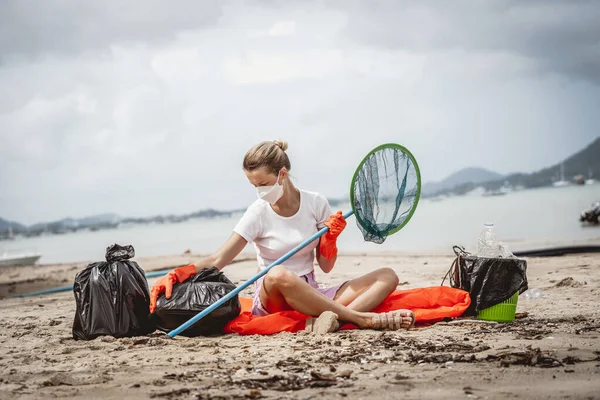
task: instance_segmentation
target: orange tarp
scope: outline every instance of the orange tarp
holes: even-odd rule
[[[444,286],[436,286],[432,287],[403,290],[397,290],[388,296],[373,312],[383,312],[400,309],[410,309],[415,313],[417,326],[440,321],[446,318],[453,318],[461,316],[469,307],[471,300],[468,292]],[[252,299],[239,297],[243,309],[240,315],[225,326],[224,333],[237,333],[241,335],[248,335],[257,334],[268,335],[284,331],[291,332],[297,332],[304,329],[306,320],[310,317],[295,311],[285,311],[263,316],[255,316],[251,314]],[[351,324],[347,324],[339,328],[342,330],[357,328]]]

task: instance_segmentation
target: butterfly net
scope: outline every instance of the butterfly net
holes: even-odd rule
[[[351,190],[351,200],[357,223],[363,235],[364,240],[379,244],[383,243],[387,237],[401,229],[411,218],[416,208],[420,194],[420,174],[417,163],[410,152],[401,146],[393,144],[389,144],[378,147],[368,154],[358,168],[352,181]]]

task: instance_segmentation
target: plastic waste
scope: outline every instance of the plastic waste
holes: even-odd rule
[[[477,256],[481,257],[494,258],[500,257],[503,258],[514,258],[513,254],[505,243],[499,242],[496,237],[494,231],[494,224],[489,222],[484,224],[484,227],[478,239],[478,247]]]
[[[499,257],[506,258],[515,258],[514,254],[512,252],[506,244],[502,242],[499,242],[498,246],[499,248]]]
[[[487,257],[491,258],[499,256],[498,245],[493,229],[494,229],[494,223],[485,223],[484,228],[479,237],[478,242],[478,251],[477,255],[481,257]]]
[[[167,300],[164,293],[158,297],[155,311],[152,315],[158,329],[167,332],[177,328],[200,312],[216,302],[237,287],[221,272],[215,267],[209,269],[204,269],[184,282],[173,285],[172,296]],[[241,304],[237,295],[184,331],[180,335],[189,337],[221,333],[227,323],[241,314]]]
[[[525,300],[534,300],[543,297],[543,295],[542,291],[536,288],[532,289],[530,289],[524,292],[519,296]]]
[[[154,331],[155,327],[149,317],[149,290],[144,271],[136,262],[129,259],[136,253],[131,245],[123,246],[115,244],[107,248],[105,257],[106,261],[91,263],[75,276],[73,288],[76,304],[76,308],[72,331],[73,339],[91,340],[99,336],[108,335],[118,338],[144,335]]]

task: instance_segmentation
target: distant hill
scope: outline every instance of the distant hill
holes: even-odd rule
[[[28,227],[17,223],[4,220],[0,218],[0,239],[8,237],[8,227],[10,223],[13,230],[13,234],[22,234],[26,236],[36,236],[47,233],[60,234],[82,230],[88,230],[113,229],[118,227],[122,223],[145,224],[156,223],[160,224],[165,223],[179,223],[194,218],[211,218],[227,216],[245,211],[245,209],[222,211],[211,209],[207,209],[183,215],[161,215],[143,218],[123,218],[113,213],[101,214],[78,219],[70,218],[66,218],[56,221],[36,223]]]
[[[561,179],[561,164],[564,171],[564,179],[574,183],[574,176],[581,175],[587,178],[590,173],[596,179],[600,178],[600,136],[583,150],[554,165],[531,174],[517,173],[506,176],[481,168],[465,168],[451,175],[439,182],[430,182],[423,185],[422,190],[422,196],[426,197],[441,194],[463,195],[479,185],[492,192],[504,186],[527,188],[550,186],[554,182]],[[0,218],[0,239],[7,237],[10,225],[15,235],[20,233],[29,236],[39,235],[45,232],[58,234],[83,229],[95,230],[116,228],[120,223],[132,223],[136,224],[155,223],[176,223],[195,218],[203,218],[226,217],[245,211],[245,209],[222,211],[211,209],[207,209],[183,215],[171,215],[142,218],[122,218],[115,214],[107,213],[79,219],[67,218],[58,221],[36,224],[28,227],[18,223]],[[346,196],[339,199],[328,198],[330,204],[333,208],[348,201]]]
[[[116,214],[112,213],[107,213],[105,214],[101,214],[93,216],[82,218],[76,221],[80,224],[85,225],[105,224],[107,223],[111,224],[114,223],[118,223],[122,218]]]
[[[0,233],[4,232],[8,233],[9,227],[12,227],[14,233],[20,232],[26,230],[26,226],[23,225],[13,221],[6,220],[2,218],[0,218]]]
[[[467,183],[471,183],[475,184],[502,179],[503,175],[483,168],[469,167],[460,170],[452,174],[440,182],[428,182],[423,185],[421,191],[424,197],[430,196]]]
[[[531,188],[550,186],[555,182],[561,179],[561,165],[564,170],[564,179],[575,184],[574,176],[581,175],[587,178],[590,173],[597,180],[600,176],[600,136],[587,147],[562,161],[556,164],[538,171],[530,174],[518,173],[512,174],[499,179],[475,185],[471,183],[464,183],[444,192],[459,195],[464,194],[477,186],[481,186],[490,191],[497,190],[506,185],[514,187]]]
[[[65,229],[89,227],[100,225],[117,224],[121,219],[117,214],[102,214],[98,215],[86,217],[80,219],[66,218],[57,221],[38,223],[29,227],[29,230],[34,230],[43,229],[49,226],[59,227]]]
[[[80,219],[66,218],[60,220],[48,222],[37,223],[28,227],[17,223],[18,229],[13,222],[13,231],[15,234],[20,233],[30,236],[40,235],[43,232],[60,233],[64,233],[81,229],[89,229],[93,230],[116,227],[121,220],[120,216],[110,213],[86,217]],[[6,236],[9,228],[3,228],[0,223],[0,237]]]

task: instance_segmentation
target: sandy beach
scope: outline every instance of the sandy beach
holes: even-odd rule
[[[548,258],[527,258],[529,287],[542,290],[542,298],[528,300],[520,299],[517,309],[520,317],[511,324],[487,323],[464,319],[438,323],[409,331],[385,332],[370,330],[341,331],[321,336],[284,333],[268,336],[250,336],[226,335],[191,338],[180,336],[173,339],[158,331],[146,337],[118,339],[104,337],[89,341],[74,341],[71,334],[75,305],[72,291],[35,297],[10,299],[6,296],[72,284],[75,274],[88,264],[82,263],[1,269],[0,278],[1,314],[0,399],[72,398],[141,399],[237,399],[280,398],[301,399],[336,398],[371,399],[558,398],[583,399],[600,398],[600,313],[597,308],[600,289],[600,256],[591,254]],[[439,286],[454,257],[398,254],[341,254],[334,270],[327,275],[317,271],[318,280],[325,285],[341,281],[383,266],[392,267],[400,277],[399,289]],[[202,255],[134,258],[146,272],[175,267],[197,259]],[[236,285],[252,276],[256,268],[253,254],[243,254],[223,271]],[[251,296],[250,288],[243,295]]]

